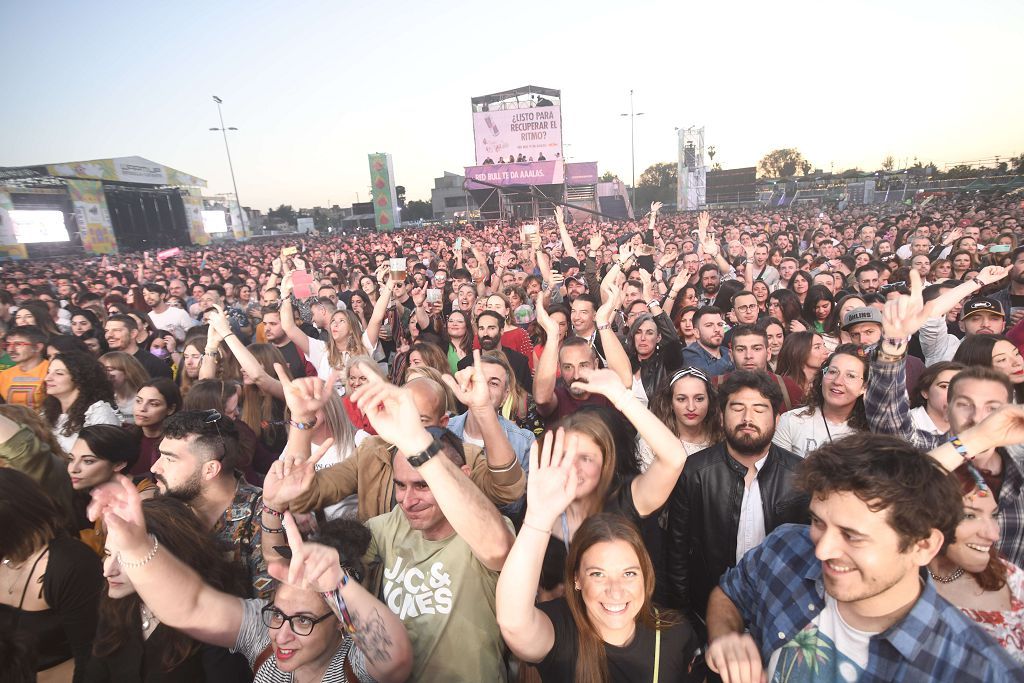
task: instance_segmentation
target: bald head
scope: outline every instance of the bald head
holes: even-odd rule
[[[444,387],[439,383],[429,378],[420,376],[410,380],[404,385],[413,392],[413,398],[424,426],[438,426],[443,427],[447,425],[448,419],[446,412],[446,395]]]

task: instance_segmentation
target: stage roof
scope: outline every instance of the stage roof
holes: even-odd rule
[[[174,186],[207,187],[205,180],[138,156],[103,159],[17,167],[0,167],[0,182],[30,180],[50,177],[73,178],[154,185],[159,186],[170,185]]]
[[[475,97],[471,99],[473,105],[496,103],[519,96],[535,94],[550,97],[560,98],[560,91],[558,90],[530,85],[492,94]]]

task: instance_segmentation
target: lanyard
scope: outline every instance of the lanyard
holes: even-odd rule
[[[658,683],[659,679],[660,657],[660,652],[661,632],[657,608],[655,608],[656,625],[655,638],[655,652],[653,678],[653,683]]]

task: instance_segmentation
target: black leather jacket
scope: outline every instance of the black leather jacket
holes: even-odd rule
[[[746,467],[729,456],[724,442],[690,456],[669,499],[668,577],[674,605],[702,625],[709,595],[727,569],[735,565],[736,546]],[[807,524],[809,497],[794,488],[794,477],[802,458],[773,444],[769,450],[766,461],[757,476],[762,501],[766,535],[785,523]]]

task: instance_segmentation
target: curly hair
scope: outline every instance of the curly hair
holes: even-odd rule
[[[67,411],[67,419],[60,433],[65,436],[77,434],[85,424],[85,413],[96,402],[106,402],[116,408],[116,401],[113,389],[106,371],[102,364],[90,354],[73,351],[56,355],[50,364],[60,361],[68,370],[73,385],[77,391],[77,395]],[[42,413],[54,428],[62,413],[61,402],[53,396],[47,396],[42,403]]]

